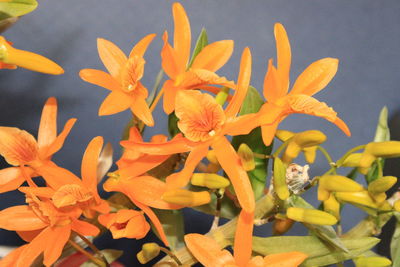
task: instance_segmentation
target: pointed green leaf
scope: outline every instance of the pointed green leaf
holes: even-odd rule
[[[204,47],[208,45],[208,36],[205,28],[203,28],[200,33],[196,42],[196,44],[192,54],[192,57],[188,66],[189,67],[192,65],[195,58],[201,51]]]
[[[398,219],[396,222],[395,230],[391,240],[390,248],[391,250],[391,257],[393,262],[393,266],[396,267],[400,266],[400,222],[399,218]],[[397,217],[400,217],[400,216],[395,216]],[[399,214],[400,214],[400,213],[396,213]]]
[[[0,20],[1,20],[12,17],[18,17],[26,14],[36,9],[36,8],[38,4],[36,0],[10,0],[8,1],[0,2]]]
[[[178,120],[177,115],[176,117],[175,112],[169,114],[168,119],[168,131],[171,138],[172,138],[181,132],[177,126]]]
[[[389,141],[390,139],[390,131],[388,125],[388,110],[386,106],[384,107],[383,107],[380,113],[375,135],[374,142],[378,142]]]

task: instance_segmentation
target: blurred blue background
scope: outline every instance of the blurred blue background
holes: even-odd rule
[[[312,62],[324,57],[334,57],[340,60],[339,71],[328,87],[315,96],[331,105],[349,126],[353,135],[349,139],[333,125],[319,118],[297,115],[292,115],[281,124],[279,128],[296,131],[319,129],[326,133],[328,140],[325,146],[335,160],[349,148],[371,141],[374,135],[378,114],[384,104],[388,107],[391,120],[392,136],[399,138],[400,87],[400,2],[396,0],[377,1],[373,0],[335,0],[331,1],[305,0],[244,1],[236,0],[183,1],[191,23],[193,45],[202,27],[207,29],[210,42],[225,39],[233,39],[236,43],[234,53],[230,61],[218,73],[236,81],[241,51],[249,45],[253,56],[252,85],[260,90],[267,67],[267,60],[276,55],[273,28],[275,22],[280,22],[286,27],[292,47],[292,61],[291,78],[292,82]],[[54,159],[60,165],[79,174],[81,156],[86,146],[93,137],[100,135],[113,145],[116,152],[115,157],[119,157],[119,141],[123,129],[130,117],[129,112],[105,117],[97,117],[99,106],[107,94],[106,90],[84,82],[78,76],[79,70],[86,68],[105,69],[97,55],[96,38],[101,37],[112,41],[127,53],[138,40],[151,32],[158,35],[146,54],[145,76],[142,80],[145,86],[152,88],[155,77],[161,67],[159,54],[162,46],[161,35],[166,28],[172,35],[173,29],[171,5],[174,1],[141,0],[42,0],[36,10],[20,19],[15,25],[3,34],[15,47],[39,53],[54,60],[65,69],[65,74],[60,76],[50,76],[21,69],[0,71],[0,125],[18,127],[36,135],[42,106],[48,97],[55,96],[59,102],[59,128],[68,118],[77,117],[78,121],[67,140],[64,147]],[[199,221],[199,215],[187,212],[188,232],[206,232],[210,224],[210,217]],[[145,130],[145,138],[157,133],[166,133],[167,119],[159,107],[154,114],[156,126]],[[0,209],[23,202],[20,193],[7,193],[0,196]],[[365,214],[350,208],[344,220],[344,230],[351,228]],[[125,240],[125,247],[129,246],[130,252],[122,260],[130,266],[136,266],[135,255],[140,249],[134,242]],[[19,242],[12,233],[0,231],[1,244],[15,244]],[[388,175],[399,175],[399,161],[389,161],[386,171]],[[311,176],[317,175],[326,170],[326,163],[322,160],[311,167]],[[109,247],[118,242],[102,240],[101,247]],[[259,235],[269,235],[269,229],[257,230]],[[303,227],[297,226],[294,233],[305,233]],[[311,196],[310,201],[315,203],[315,196]],[[388,250],[383,248],[382,253]]]

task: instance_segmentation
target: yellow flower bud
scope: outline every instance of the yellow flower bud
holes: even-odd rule
[[[146,264],[147,263],[159,255],[160,251],[160,248],[158,244],[156,243],[146,243],[142,246],[142,250],[138,253],[137,252],[137,257],[138,261],[142,264]]]
[[[319,180],[319,186],[324,189],[328,191],[335,192],[356,192],[363,191],[364,189],[362,185],[347,177],[338,175],[324,175],[326,176],[322,176]]]
[[[170,190],[164,193],[162,197],[163,200],[169,203],[174,204],[190,207],[203,205],[208,203],[212,200],[208,191],[194,192],[188,190],[182,189],[173,189],[175,190]]]
[[[340,220],[340,203],[338,202],[333,194],[331,194],[328,199],[323,202],[324,210],[325,211],[333,215],[339,220]]]
[[[250,171],[254,169],[255,167],[254,155],[252,150],[251,149],[247,144],[243,143],[239,146],[238,152],[238,156],[240,157],[243,167],[246,171]]]
[[[280,158],[275,158],[274,161],[274,169],[273,182],[274,190],[279,198],[282,200],[286,200],[290,195],[290,193],[288,187],[286,183],[286,168],[282,162]]]
[[[314,147],[304,148],[303,151],[305,158],[306,162],[310,164],[313,164],[315,160],[316,156],[317,148],[319,147],[315,146]]]
[[[378,205],[382,204],[386,199],[387,195],[385,193],[381,193],[373,194],[370,193],[371,196]]]
[[[318,200],[323,201],[327,201],[330,196],[330,192],[320,186],[318,186]]]
[[[277,130],[275,134],[276,137],[283,142],[284,142],[291,138],[296,134],[292,132],[287,130]]]
[[[400,141],[387,141],[385,142],[374,142],[367,144],[360,160],[360,167],[363,168],[369,168],[374,161],[379,157],[387,158],[398,157],[400,156]]]
[[[354,260],[355,266],[358,267],[384,267],[389,266],[393,263],[390,260],[384,257],[375,256],[373,257],[359,257],[355,259]]]
[[[191,179],[191,182],[193,185],[206,187],[211,189],[215,189],[224,188],[230,185],[230,184],[229,180],[224,177],[221,176],[213,173],[194,173]]]
[[[393,206],[394,210],[397,210],[395,211],[400,212],[400,200],[398,200],[394,202]]]
[[[287,209],[287,217],[293,220],[312,224],[325,225],[333,225],[337,223],[337,221],[336,217],[326,212],[314,209],[306,209],[294,207],[291,207]]]
[[[219,163],[215,154],[214,150],[209,150],[206,157],[207,157],[207,158],[209,162],[214,164],[219,165]]]
[[[390,203],[388,201],[384,200],[379,206],[379,210],[384,211],[389,211],[393,210],[394,206],[393,208]]]
[[[341,166],[346,167],[359,167],[360,165],[360,161],[362,154],[363,153],[352,153],[347,157],[341,165]]]
[[[358,205],[360,205],[372,208],[377,209],[377,205],[373,199],[372,199],[368,193],[368,191],[362,191],[360,192],[339,192],[335,193],[335,197],[340,201],[346,202]]]
[[[297,134],[293,137],[293,141],[297,143],[301,148],[305,148],[314,146],[318,146],[326,141],[326,135],[321,132],[322,131],[314,130],[308,130],[310,131],[305,131]]]
[[[397,178],[393,176],[386,176],[379,178],[371,182],[368,187],[368,191],[373,194],[377,194],[385,192],[391,188],[392,186],[396,184],[397,180]]]
[[[291,228],[294,223],[294,221],[286,218],[287,219],[280,220],[282,219],[277,219],[274,221],[273,228],[273,235],[282,235],[287,232]]]
[[[297,158],[297,157],[301,151],[301,147],[295,142],[293,141],[294,140],[290,141],[282,157],[282,161],[286,164],[292,163],[293,159]]]

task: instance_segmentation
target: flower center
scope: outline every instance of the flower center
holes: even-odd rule
[[[122,70],[121,73],[121,83],[123,91],[127,93],[129,93],[135,90],[141,78],[143,77],[145,60],[143,58],[136,56],[131,56],[133,57],[129,58],[126,64]]]

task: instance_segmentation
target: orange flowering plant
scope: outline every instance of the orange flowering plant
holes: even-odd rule
[[[350,136],[349,128],[333,109],[312,96],[329,85],[338,70],[339,59],[323,58],[309,65],[298,77],[290,90],[291,45],[284,25],[276,23],[274,29],[276,44],[276,68],[270,58],[263,85],[264,99],[252,85],[252,51],[247,47],[242,50],[238,72],[229,79],[215,73],[229,61],[234,49],[234,41],[225,40],[208,43],[207,32],[203,29],[191,51],[191,27],[186,11],[180,3],[173,3],[172,10],[174,29],[172,46],[167,31],[162,35],[163,46],[160,51],[162,69],[152,92],[145,83],[145,52],[157,36],[153,34],[146,35],[135,44],[128,56],[112,42],[101,38],[97,40],[98,54],[107,71],[85,68],[79,72],[80,79],[111,91],[98,110],[99,116],[115,114],[130,109],[132,117],[121,141],[122,152],[113,169],[112,149],[99,135],[91,140],[82,156],[80,177],[51,159],[61,149],[76,120],[69,119],[60,133],[57,129],[57,100],[51,96],[44,105],[36,138],[25,130],[9,126],[0,126],[0,154],[10,166],[0,170],[0,193],[15,191],[24,195],[27,203],[0,210],[0,228],[17,233],[26,243],[0,259],[0,266],[116,266],[120,251],[96,248],[92,240],[109,231],[114,239],[144,239],[152,230],[161,241],[144,243],[140,251],[135,251],[138,263],[159,266],[190,266],[198,262],[207,267],[281,267],[342,265],[346,261],[353,261],[356,266],[398,266],[400,262],[400,226],[398,222],[392,241],[392,260],[371,251],[380,240],[376,237],[393,215],[400,221],[400,193],[387,194],[397,181],[396,177],[383,175],[382,169],[385,159],[400,156],[400,142],[390,140],[386,109],[382,109],[374,141],[351,149],[335,161],[322,145],[328,137],[320,131],[310,130],[295,133],[278,128],[287,115],[298,113],[320,117],[336,125],[341,131]],[[18,66],[50,74],[63,74],[63,69],[52,61],[34,53],[15,48],[0,35],[0,68],[14,69]],[[183,208],[189,208],[215,217],[206,233],[185,233]],[[162,97],[163,111],[168,115],[168,136],[161,133],[145,141],[143,130],[156,124],[152,114]],[[346,233],[340,224],[345,215],[341,209],[346,205],[352,205],[367,213],[366,217]],[[326,157],[328,169],[311,180],[308,175],[309,165],[300,166],[302,152],[308,164],[313,165],[317,156]],[[320,206],[315,208],[302,197],[313,187],[317,189]],[[273,236],[262,237],[254,235],[254,227],[263,225],[272,226]],[[303,225],[310,233],[303,235],[285,235],[295,223]],[[16,4],[10,16],[23,13]],[[364,184],[355,180],[362,175],[366,178]],[[347,168],[353,168],[347,175],[340,174]],[[0,1],[0,5],[17,1]],[[100,189],[109,192],[107,198]],[[167,77],[162,83],[163,72]]]

